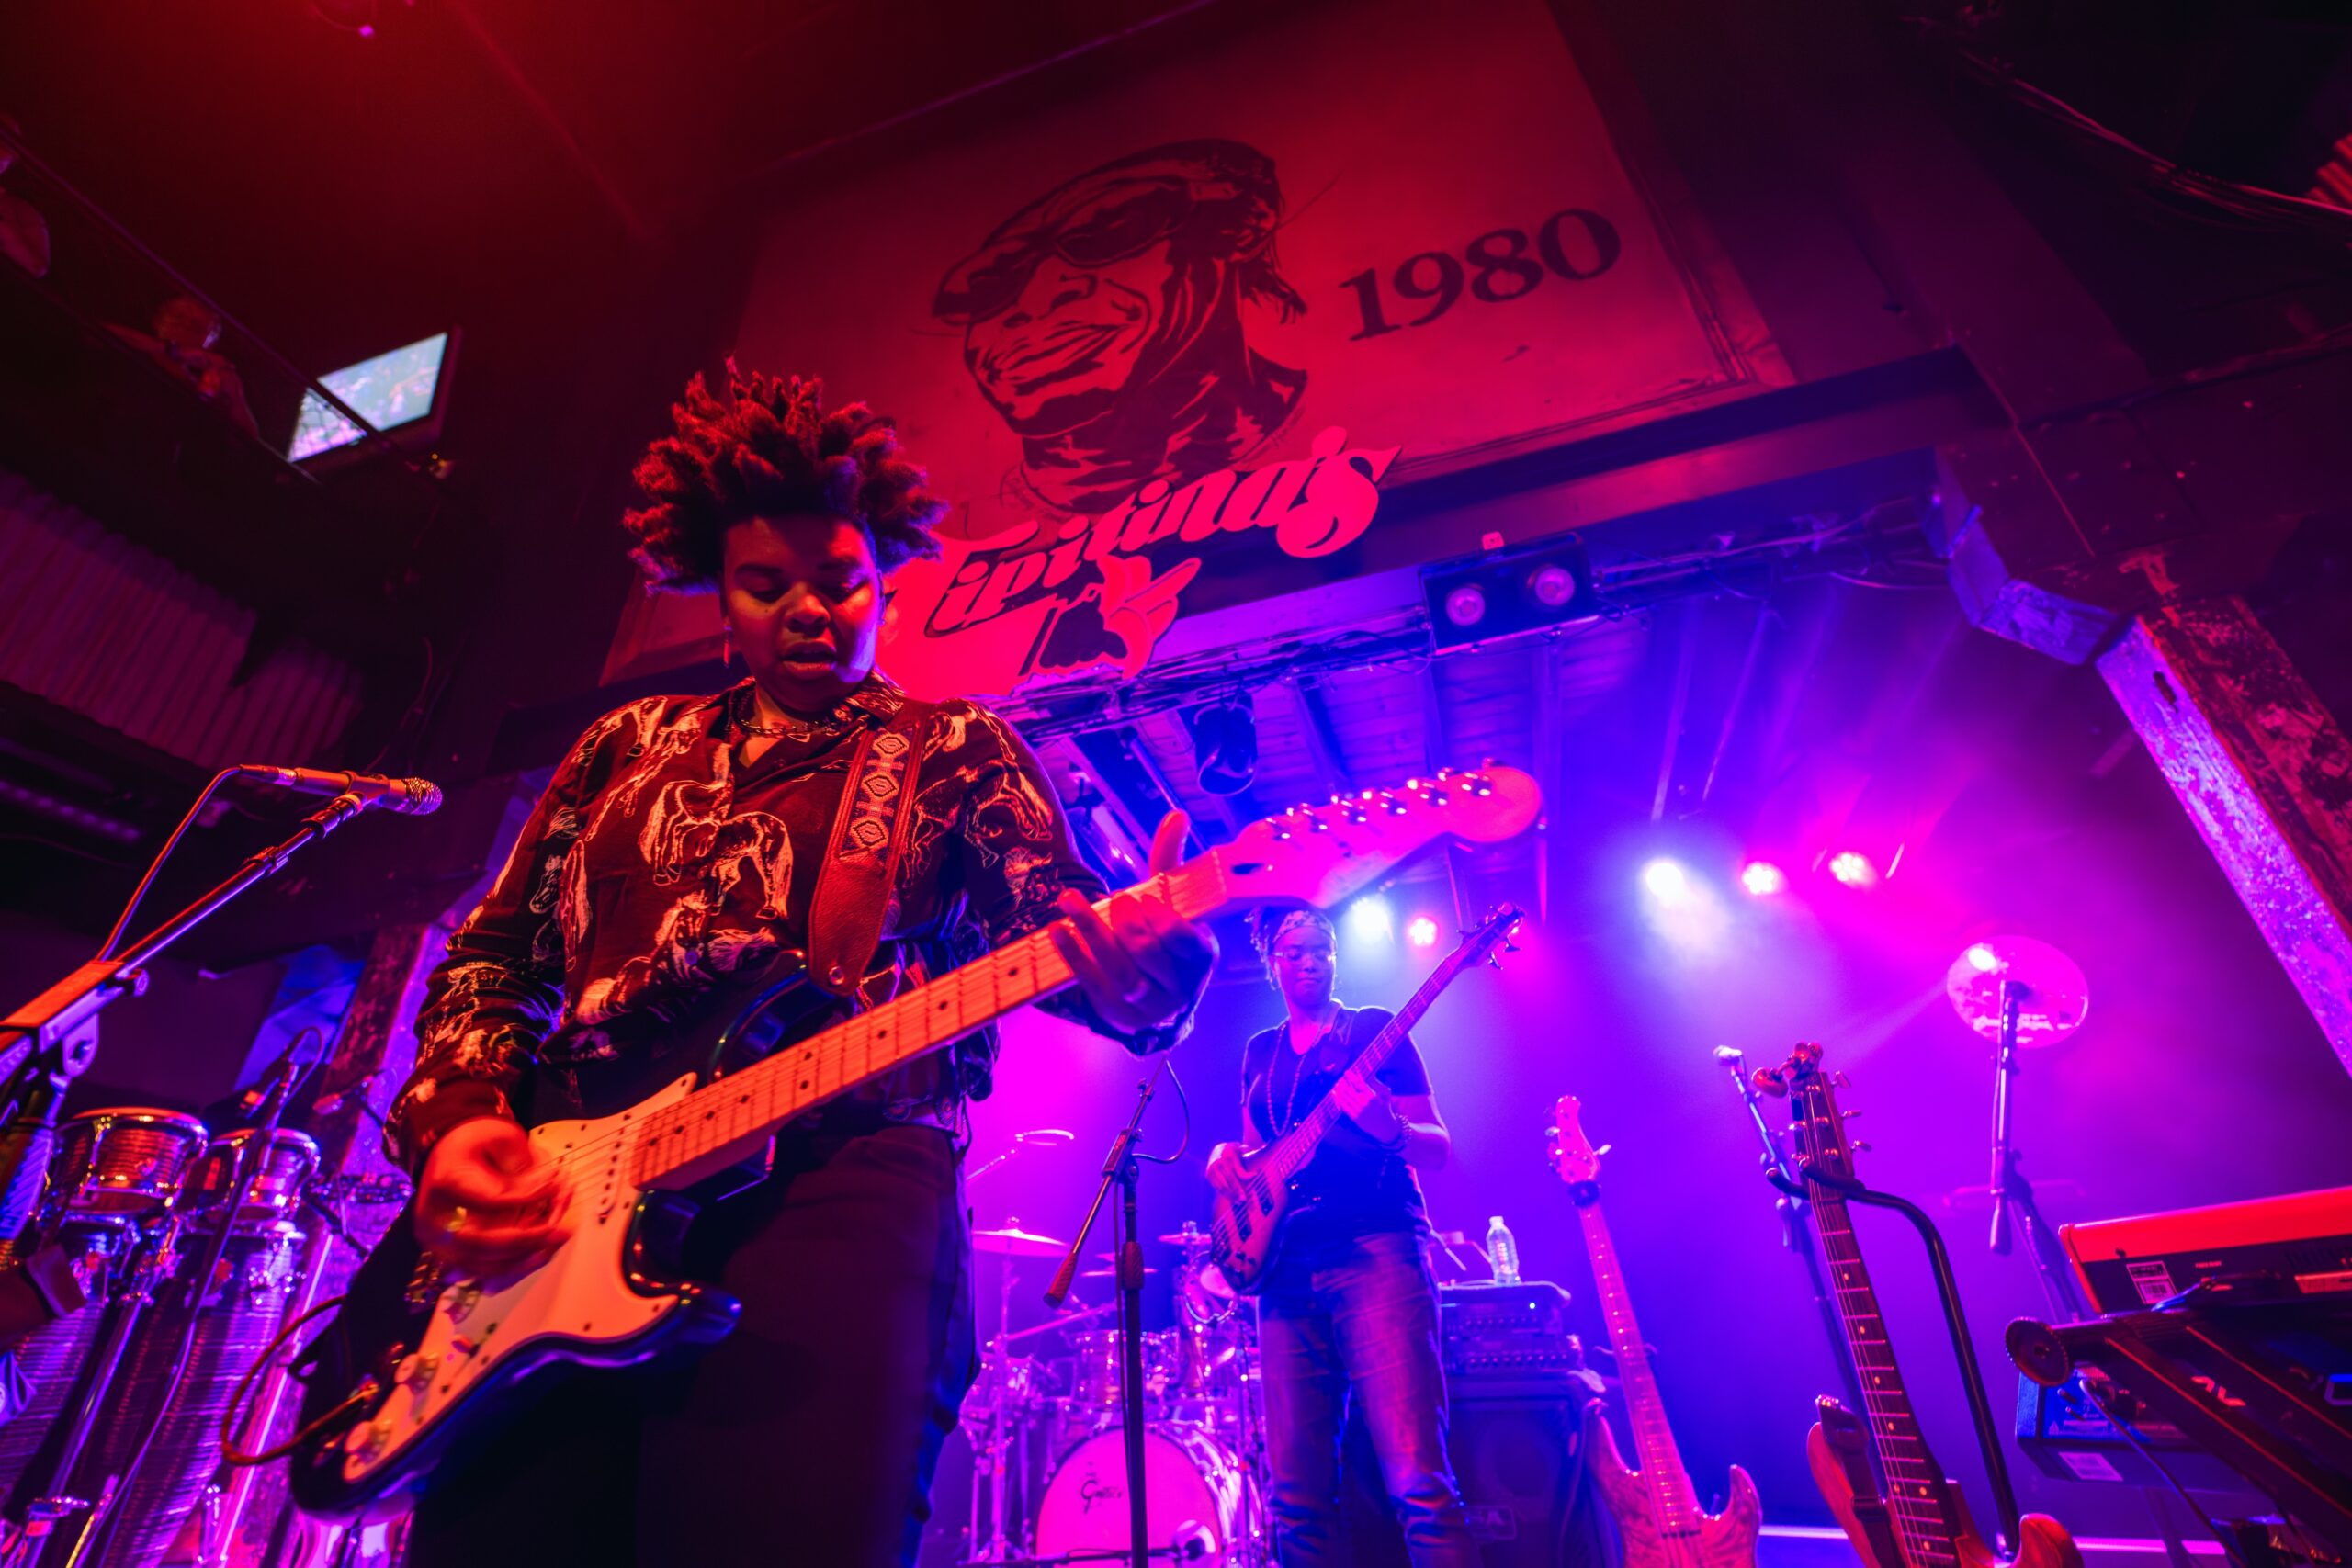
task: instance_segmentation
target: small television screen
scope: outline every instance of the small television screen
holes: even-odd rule
[[[445,332],[322,376],[319,382],[380,432],[389,432],[426,419],[435,412],[447,364],[451,335]],[[312,391],[305,389],[288,457],[298,462],[349,445],[362,438],[360,428]]]

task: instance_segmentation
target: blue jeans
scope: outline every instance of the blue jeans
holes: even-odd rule
[[[1351,1394],[1359,1401],[1414,1568],[1476,1568],[1481,1561],[1446,1454],[1447,1404],[1438,1341],[1436,1290],[1413,1235],[1398,1233],[1359,1236],[1305,1256],[1283,1256],[1259,1302],[1260,1338],[1277,1555],[1284,1568],[1313,1568],[1344,1560],[1339,1527],[1340,1444]]]

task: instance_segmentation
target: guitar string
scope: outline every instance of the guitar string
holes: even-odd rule
[[[1216,896],[1204,900],[1200,906],[1187,913],[1186,919],[1198,919],[1220,910],[1230,901],[1227,890],[1230,880],[1216,851],[1159,875],[1164,882],[1164,893],[1172,894],[1178,891],[1180,883],[1190,889],[1190,886],[1206,879],[1216,890]],[[601,1136],[578,1149],[569,1152],[563,1162],[568,1170],[580,1168],[591,1164],[609,1149],[612,1139],[630,1137],[638,1129],[634,1127],[624,1127]],[[1007,949],[1001,949],[984,958],[958,967],[930,985],[922,987],[909,996],[920,996],[932,989],[933,986],[948,983],[972,972],[986,969],[1014,944],[1008,944]],[[1035,987],[1029,996],[1011,1005],[1018,1006],[1057,988],[1069,981],[1066,978]],[[902,1053],[892,1059],[891,1066],[945,1042],[935,1040],[911,1053]],[[673,1114],[688,1100],[702,1093],[711,1086],[706,1085],[695,1090],[675,1105],[664,1108],[664,1114]],[[838,1087],[818,1098],[827,1098],[856,1086],[840,1079]],[[1116,894],[1111,894],[1092,906],[1098,913],[1103,912]],[[1020,940],[1025,944],[1033,942],[1046,931],[1053,929],[1050,925]],[[1474,798],[1483,798],[1487,792],[1478,790],[1474,784],[1464,780],[1464,787],[1472,791]],[[886,1003],[856,1017],[870,1019],[893,1003]],[[956,1033],[968,1032],[971,1028],[980,1025],[960,1021]],[[980,1019],[981,1024],[990,1021],[1003,1011],[1010,1011],[1009,1006]],[[765,1062],[777,1059],[771,1057],[733,1077],[740,1078],[755,1070]],[[804,1104],[778,1119],[779,1122],[808,1108]],[[820,1041],[835,1031],[829,1030],[812,1038]],[[807,1065],[821,1070],[823,1063],[813,1060]],[[869,1059],[873,1035],[868,1034],[867,1043]],[[1438,835],[1425,835],[1422,842]],[[650,1118],[639,1126],[651,1124]],[[963,1010],[959,1009],[959,1020],[963,1017]],[[895,1003],[908,998],[894,998]],[[1442,796],[1438,803],[1442,806],[1444,802]],[[842,1043],[847,1044],[845,1035]],[[1132,887],[1122,891],[1133,891]],[[865,1077],[875,1076],[869,1072]],[[854,1019],[844,1022],[854,1022]]]
[[[698,1095],[720,1082],[740,1084],[758,1073],[800,1051],[817,1053],[803,1060],[811,1082],[824,1082],[828,1064],[837,1068],[848,1061],[852,1041],[862,1034],[866,1043],[863,1054],[870,1063],[876,1022],[886,1011],[896,1011],[901,1025],[907,1017],[930,1013],[929,1001],[944,991],[957,992],[957,1027],[910,1050],[899,1051],[884,1066],[852,1077],[836,1071],[832,1076],[837,1086],[778,1118],[779,1124],[820,1100],[842,1093],[875,1077],[1069,983],[1074,978],[1046,935],[1060,920],[1028,933],[978,959],[959,966],[912,990],[836,1023],[723,1079],[714,1080],[644,1120],[617,1126],[557,1157],[560,1168],[571,1175],[606,1156],[615,1142],[636,1136],[664,1116],[673,1116]],[[1036,982],[1025,996],[971,1022],[970,993],[975,979],[986,975],[996,993],[994,970],[1001,960],[1022,949],[1029,952],[1028,972]],[[1190,904],[1192,896],[1214,890],[1216,895],[1186,918],[1196,919],[1219,908],[1227,878],[1221,863],[1212,854],[1162,874],[1163,895],[1179,906]],[[1101,915],[1116,895],[1110,895],[1091,907]],[[1046,970],[1057,966],[1063,971],[1059,979],[1047,978]]]

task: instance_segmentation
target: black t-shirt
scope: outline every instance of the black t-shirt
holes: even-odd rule
[[[1363,1235],[1426,1232],[1425,1204],[1417,1177],[1401,1155],[1382,1149],[1349,1118],[1340,1118],[1300,1175],[1280,1247],[1286,1260]],[[1245,1110],[1259,1130],[1273,1139],[1298,1123],[1394,1015],[1385,1009],[1342,1010],[1332,1029],[1304,1055],[1291,1049],[1286,1023],[1254,1035],[1246,1045],[1243,1066]],[[1376,1074],[1380,1083],[1395,1096],[1423,1096],[1431,1092],[1425,1065],[1410,1038],[1399,1043]]]

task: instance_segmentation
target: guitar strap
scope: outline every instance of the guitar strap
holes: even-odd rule
[[[910,832],[925,742],[937,705],[907,700],[882,728],[866,730],[855,748],[810,907],[808,975],[818,986],[842,997],[853,996],[865,976],[891,909],[897,874]]]

